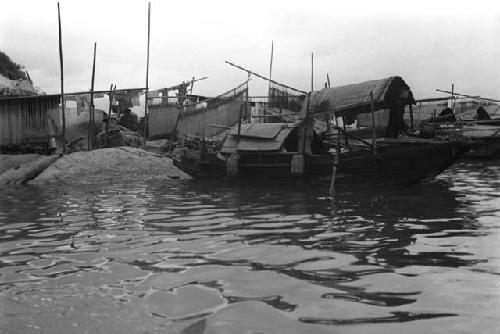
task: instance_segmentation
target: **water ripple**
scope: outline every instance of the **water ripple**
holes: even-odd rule
[[[326,196],[327,182],[271,182],[264,184],[222,181],[185,181],[114,183],[105,182],[84,186],[14,187],[0,190],[0,304],[5,306],[0,314],[0,332],[32,333],[42,329],[46,332],[166,332],[189,333],[193,331],[233,332],[237,330],[284,332],[328,332],[333,328],[344,333],[364,331],[369,323],[371,333],[402,332],[440,332],[437,328],[449,328],[449,332],[491,332],[498,328],[500,253],[497,246],[500,236],[500,165],[495,161],[487,163],[460,163],[433,182],[412,187],[340,186],[334,201]]]

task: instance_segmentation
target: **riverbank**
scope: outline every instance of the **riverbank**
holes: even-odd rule
[[[89,152],[83,151],[61,156],[48,156],[32,154],[28,155],[0,155],[0,185],[11,184],[33,184],[56,183],[85,184],[91,183],[110,182],[117,178],[128,180],[145,178],[149,180],[178,179],[185,179],[190,177],[173,165],[172,160],[164,156],[138,148],[127,147],[107,148],[95,150]]]

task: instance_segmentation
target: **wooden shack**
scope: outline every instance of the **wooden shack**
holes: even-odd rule
[[[39,95],[33,96],[4,97],[0,98],[0,150],[22,150],[23,147],[29,146],[42,148],[48,144],[50,136],[60,136],[61,132],[61,125],[59,107],[60,99],[60,95]]]

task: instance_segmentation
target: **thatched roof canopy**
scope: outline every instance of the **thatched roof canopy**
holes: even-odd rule
[[[312,92],[310,102],[310,115],[319,113],[332,112],[338,117],[342,116],[355,117],[357,114],[370,112],[370,92],[373,92],[374,104],[375,110],[389,108],[392,101],[399,96],[403,90],[409,90],[409,86],[404,81],[401,77],[396,76],[378,80],[374,80],[342,86],[330,88],[325,88],[319,91]],[[413,96],[410,90],[408,98],[405,102],[407,104],[414,103]],[[304,102],[303,109],[307,107],[307,103]]]

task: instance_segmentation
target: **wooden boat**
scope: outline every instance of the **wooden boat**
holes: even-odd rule
[[[500,156],[500,120],[483,121],[467,120],[458,120],[460,121],[446,122],[442,123],[438,122],[428,122],[423,125],[421,131],[424,131],[428,134],[427,137],[454,138],[458,136],[470,141],[470,150],[464,154],[464,158],[479,159],[490,159]]]
[[[479,107],[473,119],[463,119],[456,116],[451,108],[446,108],[436,117],[429,118],[420,124],[420,131],[427,137],[453,138],[457,136],[463,137],[471,142],[470,150],[464,154],[464,158],[483,159],[494,158],[500,156],[500,119],[493,119],[483,107]]]
[[[451,140],[445,141],[412,137],[400,138],[376,138],[374,130],[371,141],[359,140],[342,148],[338,139],[337,144],[330,143],[319,136],[314,130],[314,118],[329,113],[344,119],[354,119],[358,113],[374,112],[375,109],[390,108],[394,99],[401,99],[401,92],[406,92],[406,99],[409,88],[400,77],[393,77],[381,80],[374,80],[358,84],[332,88],[327,88],[309,94],[295,123],[267,123],[239,124],[229,131],[216,149],[207,149],[203,147],[196,149],[180,149],[174,160],[174,164],[185,172],[195,177],[227,176],[232,177],[312,177],[336,175],[337,179],[357,182],[412,183],[435,176],[447,168],[468,149],[468,145],[461,140]],[[411,103],[412,95],[408,100],[398,102]],[[336,173],[331,173],[335,165]],[[336,131],[343,131],[338,126]]]
[[[299,127],[292,124],[265,123],[261,124],[242,124],[239,136],[237,128],[233,128],[226,136],[219,151],[211,151],[203,149],[181,149],[173,161],[176,166],[193,177],[205,177],[224,176],[249,178],[260,177],[314,177],[331,175],[336,152],[320,141],[319,136],[315,134],[311,146],[311,154],[301,155],[297,149]],[[371,181],[403,184],[418,182],[423,179],[434,177],[447,168],[468,149],[467,144],[459,141],[444,141],[415,138],[403,138],[399,139],[380,139],[376,140],[377,150],[375,155],[369,146],[352,145],[350,150],[343,149],[340,155],[337,176],[339,180],[351,181]],[[296,171],[301,168],[293,165],[304,158],[303,173]]]
[[[497,120],[493,120],[489,122],[485,121],[466,124],[461,128],[461,133],[464,137],[472,139],[474,141],[471,146],[470,151],[465,154],[464,157],[474,159],[481,159],[494,158],[500,156],[500,122]]]

